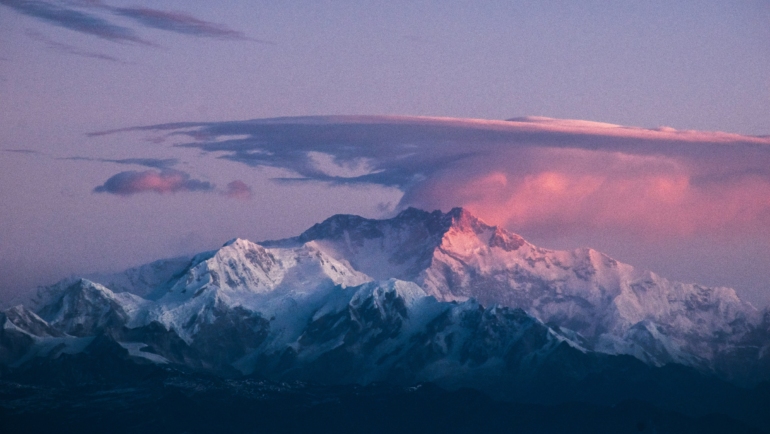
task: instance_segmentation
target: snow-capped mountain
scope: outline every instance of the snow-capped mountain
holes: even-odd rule
[[[240,239],[232,240],[219,249],[192,257],[159,261],[117,275],[68,280],[41,290],[32,308],[16,307],[0,315],[0,363],[16,370],[35,360],[54,359],[104,344],[105,338],[137,363],[185,366],[226,375],[257,375],[280,380],[305,380],[339,384],[389,381],[404,384],[428,381],[451,387],[471,386],[503,393],[548,378],[579,379],[598,371],[640,365],[658,366],[674,362],[743,383],[755,383],[770,377],[770,318],[738,298],[733,290],[673,282],[614,260],[594,250],[555,251],[538,248],[506,230],[483,223],[462,208],[447,213],[407,209],[392,219],[372,220],[350,215],[335,215],[294,238],[256,243]]]
[[[576,332],[578,340],[594,350],[612,354],[629,354],[656,365],[672,362],[708,366],[718,353],[727,350],[759,323],[760,313],[751,305],[740,300],[732,289],[707,287],[670,281],[648,271],[638,270],[591,249],[555,251],[538,248],[517,235],[484,223],[458,207],[446,214],[409,209],[393,219],[380,221],[351,216],[335,216],[315,226],[292,241],[299,244],[313,242],[333,257],[348,260],[354,268],[376,278],[392,277],[415,282],[430,295],[441,301],[475,299],[485,306],[498,305],[521,308],[543,322]],[[286,240],[275,245],[286,245]]]

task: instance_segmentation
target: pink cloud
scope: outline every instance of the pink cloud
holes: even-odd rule
[[[236,180],[227,184],[226,190],[222,194],[230,198],[238,199],[243,200],[249,200],[252,196],[252,191],[250,187],[241,180]]]
[[[442,173],[416,187],[405,199],[408,203],[430,209],[462,205],[489,222],[529,232],[569,234],[581,231],[603,231],[632,234],[646,238],[722,233],[733,234],[770,227],[770,179],[766,176],[748,173],[715,180],[702,179],[702,168],[683,159],[660,155],[650,156],[595,150],[541,148],[500,154],[493,159],[484,157]]]
[[[127,171],[121,172],[111,177],[102,185],[95,188],[93,192],[100,193],[108,193],[125,196],[131,195],[139,193],[152,192],[161,194],[166,193],[184,192],[193,191],[209,191],[213,189],[213,185],[208,182],[192,179],[189,174],[179,171],[171,169],[159,171],[149,170],[140,172],[138,171]]]

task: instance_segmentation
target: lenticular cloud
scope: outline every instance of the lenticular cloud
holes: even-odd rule
[[[170,193],[196,191],[209,191],[214,188],[212,184],[208,182],[192,179],[189,174],[175,170],[166,170],[160,171],[148,170],[146,171],[127,171],[121,172],[111,177],[102,185],[95,188],[93,192],[100,193],[109,193],[124,196],[147,192],[164,193]]]
[[[502,121],[438,118],[360,116],[287,118],[226,122],[169,124],[133,128],[128,130],[152,131],[168,139],[183,138],[176,146],[200,149],[218,157],[257,167],[265,166],[289,169],[296,176],[282,181],[312,181],[346,185],[371,184],[397,188],[404,193],[399,207],[416,206],[425,209],[467,207],[486,221],[529,232],[568,233],[579,230],[609,230],[655,237],[762,230],[770,228],[770,138],[714,132],[679,131],[669,128],[645,129],[592,122],[529,117]],[[361,170],[337,173],[328,167],[357,167]]]

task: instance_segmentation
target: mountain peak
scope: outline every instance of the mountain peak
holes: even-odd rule
[[[444,218],[448,220],[450,228],[451,226],[462,232],[473,232],[478,233],[493,228],[478,218],[465,208],[455,207],[445,214],[444,213]]]
[[[400,220],[421,219],[429,218],[428,217],[433,214],[439,213],[441,212],[437,210],[432,213],[410,206],[404,210],[399,213],[395,218]]]
[[[403,228],[411,226],[419,226],[426,229],[426,235],[441,236],[453,228],[462,232],[472,231],[477,233],[492,228],[466,209],[458,207],[452,209],[447,213],[437,210],[430,212],[412,207],[408,207],[392,218],[383,220],[370,219],[355,215],[339,214],[330,217],[320,223],[314,225],[295,239],[303,243],[315,240],[348,238],[359,239],[365,239],[382,238],[388,230],[387,228]]]

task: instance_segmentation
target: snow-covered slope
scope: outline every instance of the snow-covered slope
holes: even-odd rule
[[[141,314],[151,303],[147,300],[130,293],[120,293],[116,294],[102,285],[83,279],[67,285],[62,285],[42,290],[38,297],[38,304],[41,306],[37,312],[41,318],[56,329],[73,336],[91,336],[106,328],[118,327],[127,323],[134,317]]]
[[[173,329],[189,342],[202,323],[213,323],[217,311],[239,307],[268,316],[282,303],[286,293],[300,299],[310,294],[335,286],[345,287],[360,284],[372,279],[354,270],[346,263],[333,259],[314,247],[313,243],[287,248],[266,248],[246,240],[236,239],[227,243],[210,258],[187,270],[166,293],[159,298],[156,308],[148,316]]]
[[[106,274],[95,274],[82,276],[86,279],[100,284],[111,289],[114,293],[129,292],[144,298],[154,299],[160,294],[164,293],[166,289],[191,267],[210,257],[214,252],[205,252],[193,257],[184,256],[160,260],[118,273]]]

